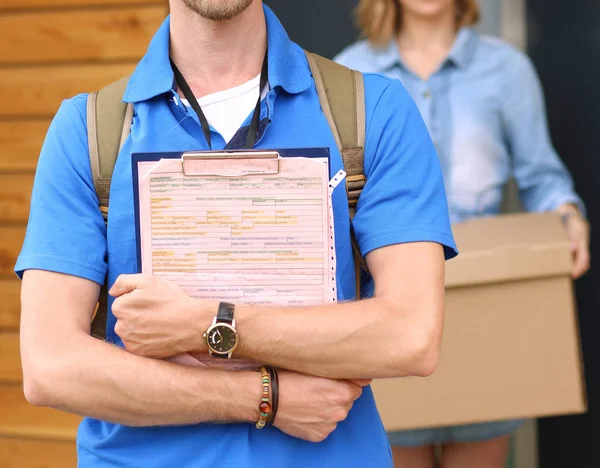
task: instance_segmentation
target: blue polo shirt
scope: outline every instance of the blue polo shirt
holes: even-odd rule
[[[132,152],[180,151],[208,149],[195,112],[188,110],[177,96],[169,60],[169,22],[168,18],[158,31],[130,81],[123,100],[134,103],[135,113],[130,134],[118,158],[112,180],[109,227],[105,228],[94,189],[88,157],[86,122],[86,94],[64,101],[51,125],[40,156],[32,198],[30,218],[24,245],[15,269],[19,274],[28,269],[49,270],[85,278],[102,284],[107,273],[111,285],[120,274],[137,272],[131,161]],[[80,467],[175,468],[222,467],[383,468],[392,466],[387,439],[369,387],[353,407],[347,419],[322,443],[311,443],[293,438],[272,427],[258,432],[252,424],[196,425],[177,427],[134,428],[86,418],[79,428],[77,447]],[[376,75],[365,75],[367,136],[364,168],[368,181],[359,202],[354,228],[363,254],[391,244],[426,241],[445,245],[447,258],[455,254],[440,166],[426,128],[414,104],[399,82]],[[342,161],[321,108],[304,52],[290,41],[274,14],[265,7],[268,31],[270,91],[262,103],[258,148],[330,147],[332,174],[342,168]],[[355,298],[349,219],[345,191],[337,189],[333,197],[339,300]],[[118,345],[122,344],[114,332],[115,318],[109,313],[106,336]],[[221,149],[226,145],[222,137],[212,130],[213,149]],[[244,145],[245,128],[227,146],[231,148]]]

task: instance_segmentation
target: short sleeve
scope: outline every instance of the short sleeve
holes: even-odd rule
[[[429,134],[416,106],[399,81],[389,81],[381,93],[374,92],[384,79],[376,75],[365,75],[367,128],[365,154],[365,165],[366,185],[360,197],[353,225],[359,245],[363,254],[388,245],[413,242],[434,242],[443,245],[447,259],[454,257],[457,253],[449,219],[448,209],[440,163]]]
[[[102,284],[107,270],[106,255],[106,231],[93,185],[89,158],[85,113],[86,95],[64,101],[50,126],[39,159],[34,182],[29,219],[24,244],[14,270],[21,278],[24,271],[30,269],[46,270],[81,277]]]

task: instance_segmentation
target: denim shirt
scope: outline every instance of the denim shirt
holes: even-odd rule
[[[518,50],[495,38],[481,36],[471,28],[463,28],[459,32],[448,57],[428,79],[423,80],[404,65],[395,41],[384,47],[374,46],[364,40],[348,47],[335,58],[339,63],[363,72],[375,72],[400,80],[415,101],[427,126],[438,152],[443,171],[452,222],[458,222],[469,218],[498,214],[501,207],[504,185],[513,176],[519,187],[520,199],[527,211],[550,211],[565,203],[575,203],[583,210],[583,205],[574,190],[572,179],[552,146],[547,126],[543,94],[539,80],[530,59]]]

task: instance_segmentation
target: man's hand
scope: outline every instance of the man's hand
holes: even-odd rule
[[[167,280],[149,275],[141,274],[137,275],[121,275],[108,293],[116,298],[112,307],[112,311],[117,320],[115,331],[122,340],[127,350],[136,355],[155,358],[166,358],[190,351],[204,351],[205,343],[197,325],[202,321],[202,301],[198,301],[190,297],[177,285]],[[204,315],[209,316],[208,310]]]
[[[345,420],[354,403],[362,395],[362,387],[370,384],[371,380],[334,380],[325,378],[315,377],[288,371],[280,370],[279,375],[280,391],[279,406],[274,425],[288,435],[312,442],[320,442],[326,439],[336,428],[338,423]]]
[[[575,280],[584,275],[590,268],[590,256],[589,245],[590,229],[588,221],[584,218],[575,206],[570,204],[566,204],[561,206],[558,211],[564,222],[568,234],[571,241],[571,248],[573,255],[573,264],[572,275]]]

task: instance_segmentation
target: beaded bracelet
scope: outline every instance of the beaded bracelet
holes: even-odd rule
[[[279,395],[279,389],[278,374],[276,368],[268,367],[271,379],[271,395],[272,409],[267,425],[271,426],[274,424],[278,409]]]
[[[259,406],[260,416],[258,421],[256,424],[256,429],[263,429],[266,425],[269,420],[272,411],[271,394],[271,376],[269,370],[265,367],[261,367],[262,381],[262,397],[261,402]]]

